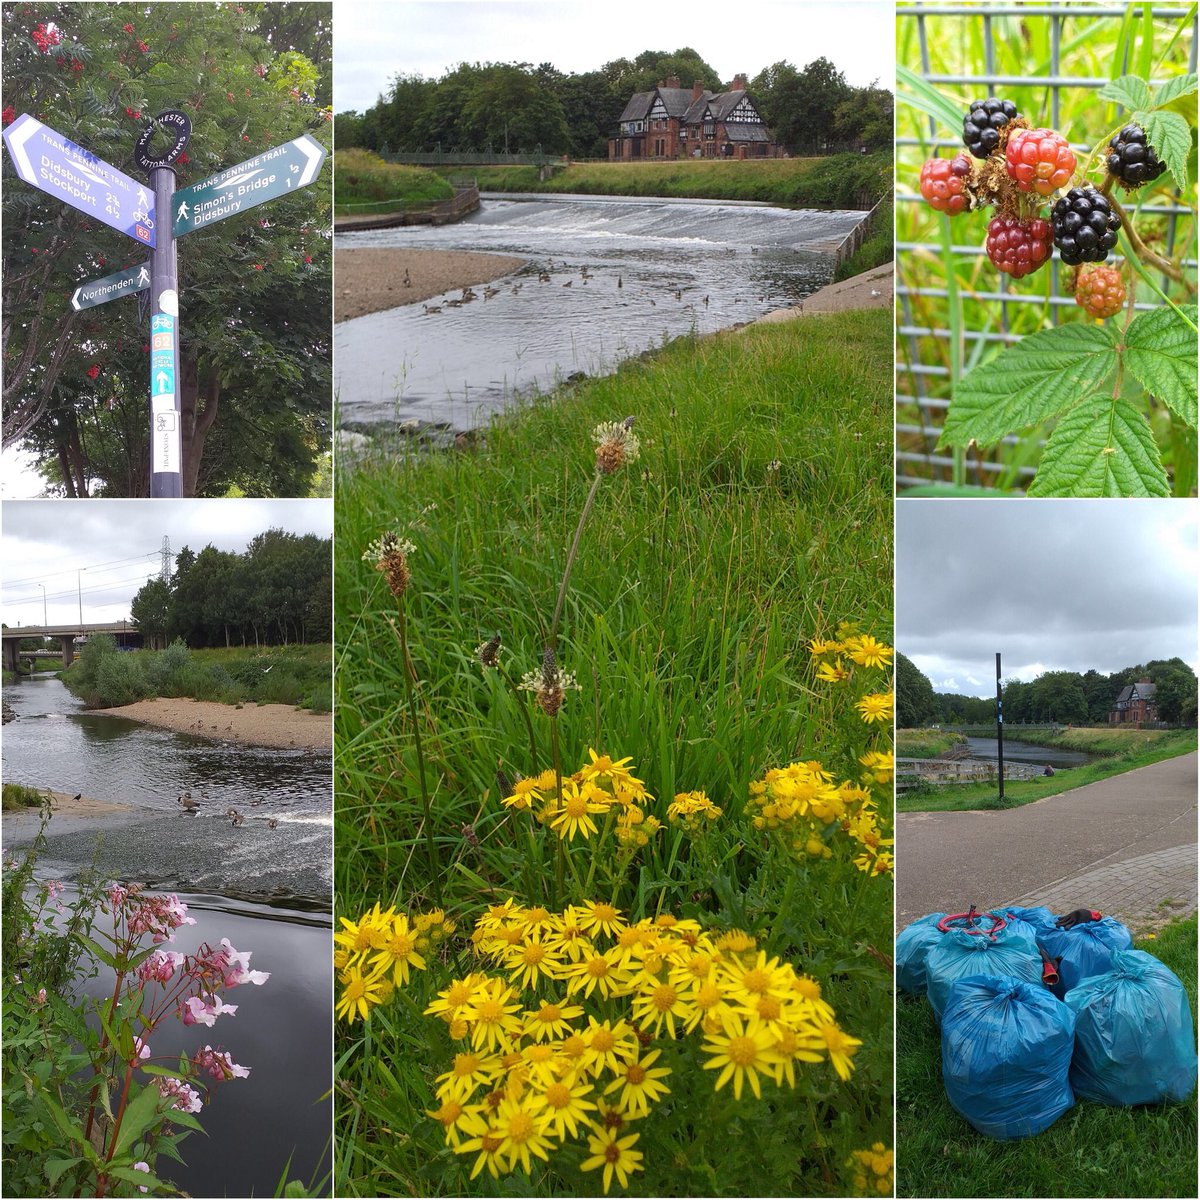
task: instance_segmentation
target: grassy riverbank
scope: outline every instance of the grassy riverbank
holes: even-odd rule
[[[844,154],[828,157],[735,161],[713,160],[679,160],[637,163],[571,163],[542,181],[535,166],[472,167],[481,191],[576,193],[601,195],[748,200],[808,207],[848,209],[859,206],[863,197],[868,197],[867,208],[890,192],[892,184],[892,157],[890,153],[867,155]]]
[[[1123,749],[1108,752],[1108,757],[1077,767],[1059,770],[1053,777],[1005,781],[1004,808],[1016,807],[1193,751],[1197,750],[1197,730],[1179,730],[1175,731],[1112,731],[1156,735],[1144,742],[1125,741]],[[998,792],[994,782],[981,781],[975,783],[942,785],[898,794],[897,811],[965,811],[993,808],[998,806]],[[1066,747],[1070,743],[1059,739],[1052,744]],[[1088,750],[1088,745],[1074,745],[1069,748]],[[1081,734],[1106,732],[1081,730]]]
[[[1197,1096],[1182,1104],[1118,1108],[1082,1101],[1039,1136],[1015,1142],[996,1142],[977,1133],[951,1108],[942,1085],[940,1035],[927,1000],[901,994],[897,1008],[897,1195],[928,1197],[1048,1196],[1073,1197],[1182,1196],[1195,1188]],[[1168,925],[1156,938],[1135,941],[1135,946],[1160,958],[1183,981],[1194,1013],[1197,1000],[1197,921],[1194,917]]]
[[[327,643],[273,647],[222,648],[191,650],[179,643],[160,651],[119,652],[102,638],[92,638],[72,667],[60,676],[69,689],[91,707],[116,707],[155,697],[182,697],[231,704],[286,704],[325,713],[331,710],[331,646]]]
[[[966,743],[965,735],[955,732],[931,729],[897,729],[896,734],[896,756],[901,757],[924,758],[940,758],[954,747]]]
[[[865,239],[857,251],[839,265],[835,273],[834,282],[845,280],[894,260],[893,204],[889,202],[880,205],[870,220]]]
[[[470,1158],[447,1153],[432,1083],[450,1064],[443,1023],[417,1016],[475,958],[468,934],[486,906],[611,903],[618,922],[685,917],[708,929],[747,931],[763,954],[797,964],[859,1045],[842,1080],[828,1063],[799,1062],[781,1087],[765,1081],[761,1099],[716,1092],[681,1033],[648,1053],[670,1064],[670,1099],[637,1124],[645,1170],[629,1187],[640,1194],[846,1195],[852,1152],[891,1139],[891,882],[886,870],[864,871],[836,821],[814,855],[752,825],[751,784],[768,768],[819,758],[837,778],[861,778],[863,750],[891,742],[885,724],[865,724],[849,684],[820,683],[809,639],[835,637],[844,619],[887,641],[891,618],[890,311],[872,309],[679,340],[604,377],[561,390],[498,421],[465,450],[379,456],[338,476],[337,537],[336,910],[349,921],[390,904],[409,914],[436,904],[459,925],[422,971],[364,1021],[339,1022],[339,1195],[472,1195]],[[567,775],[601,755],[605,771],[633,773],[649,793],[623,817],[591,800],[596,825],[569,840],[516,806],[543,769]],[[569,1145],[497,1184],[502,1193],[592,1196],[598,1189]],[[552,721],[515,683],[538,681],[565,565],[588,505],[558,628],[557,663],[575,679]],[[610,475],[597,474],[593,429],[632,414],[641,453]],[[361,556],[387,530],[411,545],[390,581]],[[668,806],[698,799],[715,806],[701,828],[683,828]],[[483,670],[476,653],[500,633],[499,668]],[[890,837],[890,785],[877,789],[882,837]],[[603,1001],[606,1017],[625,1013],[622,990]],[[869,692],[884,690],[887,670],[872,667]],[[352,997],[349,965],[338,987]]]
[[[393,203],[397,212],[412,207],[452,199],[455,190],[446,179],[430,169],[389,163],[365,149],[340,150],[334,157],[335,212],[337,216],[391,211],[388,203]]]

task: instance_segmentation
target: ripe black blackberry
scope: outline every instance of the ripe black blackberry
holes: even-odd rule
[[[1110,141],[1110,152],[1107,157],[1107,170],[1128,188],[1136,188],[1159,177],[1166,169],[1166,165],[1160,161],[1154,147],[1147,142],[1146,133],[1139,125],[1131,123],[1122,128]]]
[[[986,159],[999,143],[1001,130],[1013,119],[1020,115],[1012,101],[992,97],[985,100],[973,101],[963,123],[963,142],[975,158]]]
[[[1070,189],[1053,207],[1051,217],[1054,241],[1065,264],[1077,265],[1084,262],[1102,262],[1116,245],[1120,226],[1120,219],[1111,207],[1107,198],[1094,188],[1089,186]]]

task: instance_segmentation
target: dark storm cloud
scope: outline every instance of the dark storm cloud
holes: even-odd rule
[[[906,501],[897,503],[897,647],[928,675],[937,689],[985,696],[994,689],[994,655],[1002,652],[1005,678],[1030,679],[1044,670],[1097,670],[1107,673],[1151,659],[1178,656],[1196,667],[1197,577],[1197,506],[1190,501]]]
[[[173,556],[186,545],[196,553],[209,544],[221,550],[242,553],[255,535],[277,527],[296,534],[314,533],[325,538],[331,535],[332,506],[328,500],[67,500],[5,501],[3,508],[3,618],[9,625],[41,623],[44,612],[51,622],[77,618],[82,608],[85,619],[114,620],[128,616],[129,601],[145,581],[160,571],[162,538],[168,537]]]

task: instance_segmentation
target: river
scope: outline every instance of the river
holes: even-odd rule
[[[111,817],[49,825],[37,877],[70,880],[96,858],[103,877],[147,883],[158,891],[178,891],[198,924],[179,929],[174,948],[186,953],[226,936],[237,949],[252,951],[251,968],[272,972],[266,985],[240,987],[228,998],[239,1010],[210,1029],[167,1020],[150,1044],[155,1060],[211,1045],[225,1049],[252,1074],[220,1086],[200,1117],[205,1133],[189,1135],[180,1146],[185,1167],[160,1159],[162,1175],[191,1195],[273,1195],[290,1156],[290,1178],[308,1181],[328,1171],[332,1063],[331,760],[328,754],[267,750],[193,737],[90,712],[52,675],[36,675],[4,687],[4,698],[15,717],[3,727],[4,780],[133,806]],[[4,815],[4,850],[17,853],[38,828],[35,814]],[[182,814],[175,799],[185,789],[205,798],[197,816]],[[245,812],[247,822],[236,829],[222,814],[231,805]],[[104,973],[86,986],[96,996],[112,989]]]
[[[622,360],[683,334],[712,332],[797,303],[832,280],[835,248],[866,216],[864,212],[800,210],[756,203],[568,196],[485,197],[480,211],[460,223],[337,234],[336,248],[402,247],[503,253],[527,258],[526,267],[495,285],[495,296],[452,307],[457,291],[427,302],[443,311],[431,315],[422,304],[408,305],[335,325],[335,385],[341,425],[357,428],[413,422],[463,430],[478,427],[524,392],[547,389],[575,373],[610,373]]]
[[[1032,762],[1044,765],[1048,764],[1057,769],[1082,765],[1094,761],[1097,756],[1079,751],[1053,747],[1045,747],[1010,739],[1006,736],[1004,742],[1004,756],[1006,761]],[[970,757],[996,762],[997,754],[997,742],[996,738],[968,737],[967,742],[970,749]]]

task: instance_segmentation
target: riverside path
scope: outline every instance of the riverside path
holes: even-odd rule
[[[1194,913],[1197,905],[1197,754],[1192,752],[1013,809],[958,812],[912,812],[898,814],[896,830],[896,929],[929,912],[964,912],[973,902],[981,909],[1006,904],[1045,904],[1056,912],[1091,906],[1123,920],[1137,931],[1151,930],[1171,916]]]

